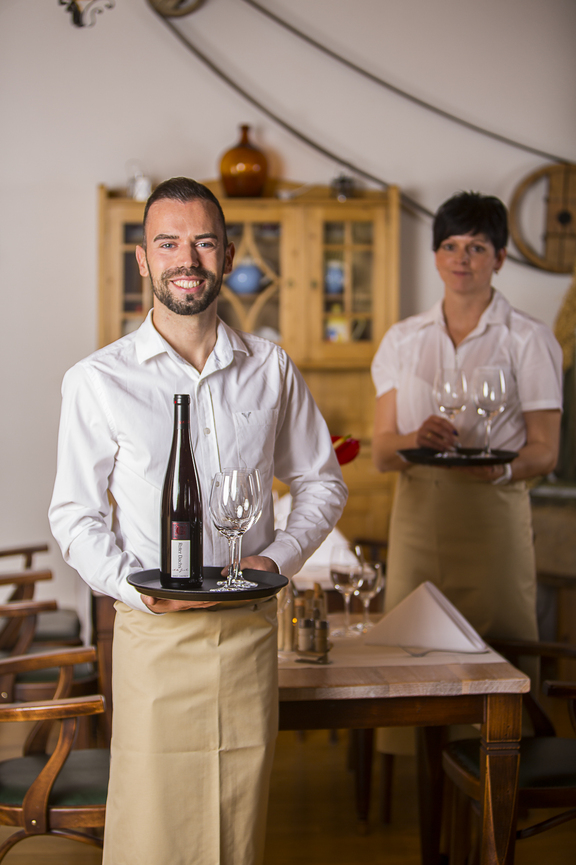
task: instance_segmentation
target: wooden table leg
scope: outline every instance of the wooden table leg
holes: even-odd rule
[[[371,797],[374,729],[356,729],[351,731],[354,741],[354,760],[356,803],[356,807],[358,822],[358,830],[360,834],[367,834],[369,827],[368,822]]]
[[[440,861],[440,847],[443,788],[442,749],[445,739],[445,728],[440,726],[416,728],[420,836],[422,865],[437,865]]]
[[[517,802],[522,701],[521,694],[502,694],[487,695],[485,720],[482,726],[481,753],[481,787],[482,831],[480,861],[481,865],[512,865],[514,858]]]

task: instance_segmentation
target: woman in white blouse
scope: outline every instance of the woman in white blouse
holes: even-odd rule
[[[496,198],[473,193],[459,193],[444,203],[436,213],[433,229],[433,246],[437,268],[444,285],[444,297],[431,310],[398,323],[387,332],[374,358],[372,370],[377,396],[372,458],[380,471],[399,471],[390,527],[386,609],[392,608],[423,581],[432,580],[484,638],[536,638],[536,584],[529,497],[525,480],[552,472],[557,460],[561,409],[561,349],[547,326],[513,308],[490,283],[505,262],[508,232],[505,206]],[[475,368],[481,366],[503,367],[507,383],[507,406],[493,423],[492,447],[519,452],[512,464],[469,469],[453,469],[413,465],[396,454],[399,449],[424,447],[447,450],[457,441],[463,447],[481,446],[485,424],[471,405],[452,424],[440,416],[431,392],[437,367],[463,368],[469,381]]]

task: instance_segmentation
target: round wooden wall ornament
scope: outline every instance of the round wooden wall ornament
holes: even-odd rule
[[[150,4],[158,13],[164,17],[181,17],[189,14],[195,11],[203,4],[204,0],[147,0]]]
[[[544,166],[526,177],[518,186],[513,195],[509,210],[511,235],[519,251],[533,264],[542,269],[557,273],[571,273],[576,263],[576,164],[566,163]],[[524,198],[529,189],[543,179],[547,179],[548,185],[546,200],[545,228],[543,236],[544,246],[544,253],[537,253],[523,238],[519,224],[519,213]]]

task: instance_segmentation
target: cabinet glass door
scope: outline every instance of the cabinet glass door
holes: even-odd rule
[[[267,222],[245,220],[227,222],[228,241],[234,243],[235,253],[233,272],[225,277],[218,305],[218,313],[226,323],[235,328],[260,335],[275,342],[281,342],[280,321],[280,296],[282,224],[277,221]]]
[[[322,340],[329,343],[346,343],[369,342],[373,339],[372,318],[373,314],[372,301],[374,275],[373,258],[374,229],[372,220],[357,220],[323,221],[322,257],[323,287],[323,319]]]
[[[122,260],[122,293],[120,301],[121,305],[121,335],[125,335],[137,329],[143,321],[152,305],[152,292],[149,278],[145,278],[140,275],[135,253],[136,246],[142,243],[143,235],[143,227],[141,222],[125,222],[122,226],[121,256]]]

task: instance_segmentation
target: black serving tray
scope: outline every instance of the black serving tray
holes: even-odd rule
[[[397,450],[397,453],[409,462],[416,464],[441,467],[475,467],[499,465],[509,463],[518,456],[517,452],[502,450],[493,450],[490,455],[482,456],[482,448],[462,448],[446,457],[442,456],[442,452],[427,448]]]
[[[128,583],[141,593],[152,597],[176,600],[217,601],[241,601],[269,597],[277,593],[289,583],[288,578],[280,574],[244,568],[242,572],[245,579],[258,583],[258,588],[213,592],[209,590],[217,587],[217,582],[223,580],[221,567],[205,566],[203,570],[204,580],[202,587],[195,589],[175,589],[162,587],[160,579],[160,569],[155,569],[138,572],[128,577]]]

